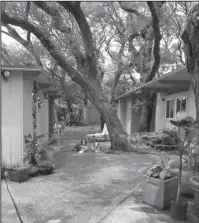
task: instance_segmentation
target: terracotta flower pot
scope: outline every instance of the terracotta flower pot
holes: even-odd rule
[[[190,178],[190,184],[193,192],[195,204],[196,206],[196,213],[198,217],[199,215],[199,177],[195,176],[194,176]]]

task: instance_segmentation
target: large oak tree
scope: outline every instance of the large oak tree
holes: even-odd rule
[[[185,48],[186,62],[187,69],[191,76],[193,89],[194,89],[195,96],[196,112],[197,124],[199,128],[199,3],[195,3],[197,4],[194,4],[188,16],[186,25],[181,36],[184,43]]]
[[[136,3],[132,5],[129,3],[119,3],[115,2],[103,3],[58,2],[25,2],[21,3],[8,3],[2,14],[2,19],[3,25],[7,27],[8,33],[23,45],[33,56],[38,65],[42,65],[44,56],[38,55],[38,40],[41,42],[51,57],[53,61],[61,69],[62,79],[64,74],[69,76],[74,81],[82,87],[86,95],[100,112],[106,121],[109,132],[111,136],[124,134],[124,131],[118,118],[114,101],[118,82],[125,73],[131,74],[132,68],[141,74],[143,82],[150,81],[158,73],[161,61],[162,53],[160,45],[161,36],[165,37],[163,15],[162,7],[164,2],[155,3],[151,2],[145,3]],[[111,100],[109,100],[105,92],[102,83],[102,76],[99,67],[99,60],[103,63],[106,58],[103,58],[102,51],[104,51],[108,54],[115,65],[111,96]],[[141,124],[141,131],[147,131],[148,129],[151,112],[150,103],[143,104]],[[15,26],[19,27],[27,31],[27,39],[21,38],[17,35]],[[143,101],[153,98],[153,94],[147,92]],[[118,47],[114,52],[110,42],[118,42]],[[135,28],[137,20],[137,27],[143,27],[140,29]],[[128,52],[132,56],[130,61]],[[139,46],[140,50],[135,46]]]

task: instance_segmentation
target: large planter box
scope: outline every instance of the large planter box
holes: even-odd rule
[[[167,180],[162,180],[150,177],[146,179],[144,191],[143,196],[143,202],[157,208],[157,209],[164,210],[169,209],[171,200],[171,197],[176,197],[177,193],[178,181],[178,177]]]
[[[10,180],[15,182],[19,182],[19,183],[24,181],[28,179],[29,177],[29,169],[24,169],[22,170],[17,171],[15,170],[9,170],[8,173]]]

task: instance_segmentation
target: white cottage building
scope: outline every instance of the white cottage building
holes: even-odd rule
[[[132,108],[135,103],[137,98],[142,97],[142,91],[152,91],[157,93],[153,114],[152,116],[151,129],[150,131],[154,131],[158,132],[162,129],[173,129],[174,127],[170,122],[170,120],[176,120],[176,115],[179,110],[184,110],[191,116],[196,120],[196,112],[195,97],[192,85],[191,84],[191,76],[187,71],[186,67],[182,67],[173,71],[147,83],[142,85],[139,87],[126,93],[118,98],[118,108],[117,106],[118,115],[125,130],[129,134],[135,133],[139,131],[140,118],[141,114],[141,108],[137,112]]]
[[[22,163],[24,147],[25,143],[25,137],[29,134],[33,135],[33,127],[32,106],[33,100],[32,96],[33,86],[34,81],[36,81],[36,85],[38,89],[38,93],[42,101],[45,102],[37,111],[37,135],[45,134],[45,140],[48,140],[52,132],[53,126],[53,102],[56,97],[58,97],[56,89],[52,88],[52,85],[50,80],[45,74],[40,67],[5,66],[1,66],[1,96],[2,100],[1,121],[2,143],[2,162],[6,164],[13,164]],[[48,98],[45,96],[48,95]]]

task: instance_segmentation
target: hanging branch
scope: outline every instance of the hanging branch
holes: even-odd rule
[[[85,16],[80,6],[80,3],[69,2],[63,1],[64,2],[60,1],[57,2],[61,5],[69,12],[73,15],[80,29],[85,47],[86,57],[89,69],[89,73],[88,77],[95,78],[97,77],[97,69],[96,58],[93,44],[93,40],[90,28]]]
[[[136,10],[128,6],[123,2],[119,2],[121,8],[127,12],[134,14],[137,16],[143,17],[144,19],[144,15],[139,12]]]
[[[84,86],[85,90],[88,86],[88,83],[86,78],[84,78],[82,73],[78,71],[73,67],[70,64],[65,58],[58,48],[54,45],[49,36],[48,36],[38,27],[32,24],[28,21],[28,22],[22,19],[14,17],[15,16],[10,16],[6,13],[5,12],[2,14],[1,21],[5,24],[10,24],[21,27],[22,28],[28,31],[31,31],[41,42],[48,51],[55,61],[57,61],[57,65],[61,66],[62,68],[63,69],[68,72],[68,74],[71,78],[73,80],[77,83],[82,86]]]
[[[61,32],[62,33],[67,34],[68,39],[69,37],[70,45],[72,50],[78,65],[79,70],[81,71],[87,66],[86,61],[85,55],[81,52],[78,42],[76,40],[71,28],[66,26],[59,11],[55,8],[51,7],[45,2],[37,2],[37,1],[33,3],[46,13],[52,17],[54,24],[55,28]]]
[[[28,41],[22,38],[19,34],[14,28],[9,25],[3,25],[7,28],[8,32],[9,33],[2,31],[2,32],[6,34],[7,35],[8,35],[17,41],[23,46],[25,47],[28,52],[32,54],[37,64],[37,65],[42,67],[42,63],[39,56],[38,55],[35,50],[32,43],[30,42],[32,41]]]
[[[31,2],[27,2],[25,14],[25,18],[28,22],[29,11],[30,11]],[[31,31],[30,33],[28,30],[27,35],[27,42],[30,42]]]

